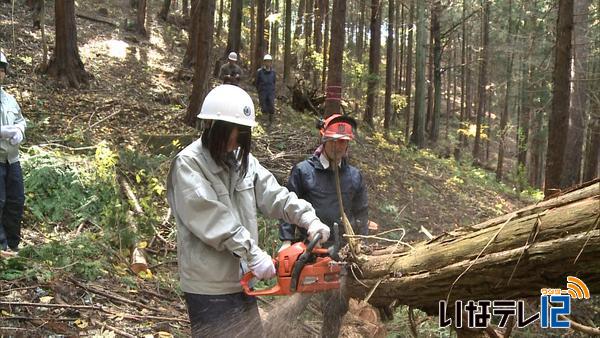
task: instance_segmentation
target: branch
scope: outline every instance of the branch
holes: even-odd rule
[[[76,16],[81,18],[89,20],[95,22],[104,23],[115,27],[119,26],[117,24],[107,19],[100,18],[80,13],[76,13]]]
[[[470,19],[470,17],[477,13],[478,12],[480,12],[480,10],[475,10],[463,19],[456,23],[450,28],[441,34],[441,38],[445,38],[447,35],[451,33],[459,26],[464,22],[465,22]]]
[[[591,336],[600,336],[600,327],[592,327],[588,326],[578,323],[567,317],[563,315],[559,315],[560,318],[564,320],[569,320],[571,324],[571,329],[587,334]]]

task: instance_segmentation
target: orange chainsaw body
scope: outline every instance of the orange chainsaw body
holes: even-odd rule
[[[251,290],[249,283],[254,276],[251,272],[245,274],[241,281],[242,286],[246,294],[255,296],[264,295],[290,295],[296,292],[305,293],[315,293],[340,288],[340,274],[341,268],[339,264],[331,258],[327,249],[321,248],[314,248],[313,242],[307,246],[304,242],[297,242],[280,252],[274,260],[276,271],[277,284],[270,289],[260,290]]]

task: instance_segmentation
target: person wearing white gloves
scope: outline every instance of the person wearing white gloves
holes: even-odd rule
[[[20,108],[15,98],[0,87],[0,248],[3,256],[12,256],[18,251],[21,238],[21,221],[23,213],[25,200],[23,180],[19,158],[19,144],[23,141],[26,127],[26,122],[21,113]],[[3,82],[8,70],[8,62],[4,53],[0,52],[0,86]]]
[[[268,217],[283,219],[307,230],[310,239],[321,232],[323,242],[329,238],[329,228],[320,221],[311,205],[280,185],[269,171],[264,168],[250,152],[251,144],[251,128],[256,124],[254,106],[251,98],[243,89],[232,85],[220,85],[207,94],[198,117],[204,121],[204,129],[200,138],[178,153],[172,162],[167,180],[167,198],[177,224],[177,250],[181,289],[184,293],[193,337],[262,337],[263,333],[255,297],[244,295],[239,279],[249,270],[259,279],[273,278],[276,273],[272,258],[258,246],[257,210]]]

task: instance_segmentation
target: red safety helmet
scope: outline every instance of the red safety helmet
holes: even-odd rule
[[[333,114],[319,124],[320,133],[323,141],[324,142],[331,140],[354,140],[354,130],[356,129],[357,125],[356,121],[351,117],[339,114]]]

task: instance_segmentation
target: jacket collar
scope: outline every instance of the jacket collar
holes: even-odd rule
[[[198,143],[198,152],[202,160],[208,169],[212,174],[217,174],[224,170],[223,166],[218,165],[211,155],[209,149],[202,145],[202,141],[200,139]],[[236,170],[236,168],[240,165],[237,161],[232,158],[232,162],[237,162],[232,164],[232,170]]]
[[[320,170],[326,170],[330,169],[330,165],[329,164],[326,168],[323,164],[320,159],[321,154],[320,156],[312,155],[308,160],[308,161],[315,169]],[[343,158],[339,166],[340,167],[340,171],[343,171],[347,166],[347,159]]]

